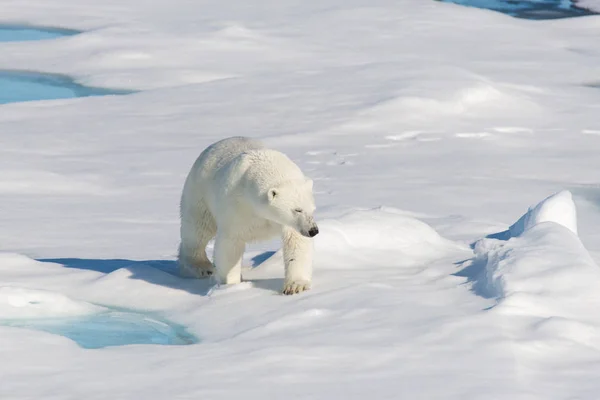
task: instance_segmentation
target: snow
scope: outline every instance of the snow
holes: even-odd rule
[[[511,226],[510,235],[502,239],[490,237],[477,241],[474,245],[475,256],[459,274],[468,277],[473,283],[474,292],[483,297],[494,299],[496,303],[489,312],[503,320],[503,329],[513,338],[515,345],[514,350],[524,369],[528,369],[540,386],[547,385],[551,387],[550,378],[561,382],[560,387],[555,386],[551,398],[567,398],[576,392],[582,398],[593,398],[595,389],[590,384],[574,389],[574,385],[582,385],[575,376],[581,379],[587,375],[590,379],[597,371],[597,339],[600,332],[600,319],[595,311],[600,305],[600,296],[597,291],[600,284],[600,268],[583,245],[576,233],[575,208],[569,192],[561,192],[549,197],[527,212],[518,222]],[[512,230],[515,225],[519,227],[518,231]],[[560,371],[550,371],[560,367]]]
[[[384,251],[388,258],[378,261],[378,266],[387,266],[392,268],[416,266],[426,264],[453,251],[465,250],[465,247],[443,238],[434,230],[426,224],[413,217],[393,208],[378,208],[380,209],[354,211],[336,218],[320,222],[320,234],[315,239],[315,243],[317,262],[322,264],[319,268],[350,268],[363,269],[365,264],[377,257]]]
[[[600,1],[596,0],[578,0],[577,3],[578,6],[587,8],[588,9],[598,12],[600,12]]]
[[[572,199],[572,194],[568,191],[562,191],[548,197],[527,211],[519,220],[509,227],[510,235],[514,237],[522,235],[527,230],[543,222],[549,221],[554,222],[568,229],[577,235],[577,216],[576,207]]]
[[[560,299],[559,304],[568,303],[571,299],[582,300],[581,296],[587,288],[592,294],[600,281],[600,270],[589,255],[577,235],[576,209],[569,191],[563,191],[550,196],[531,208],[515,223],[506,231],[478,241],[474,244],[475,257],[471,268],[484,264],[475,286],[485,296],[494,297],[506,302],[510,296],[511,303],[517,298],[531,298],[541,294],[548,295],[539,303],[546,304],[554,302]],[[514,310],[524,311],[528,307],[517,303]],[[550,310],[547,314],[556,316],[556,310]]]
[[[589,313],[589,307],[598,302],[597,287],[600,282],[600,271],[576,235],[554,222],[544,222],[531,228],[518,238],[510,240],[506,243],[494,243],[478,242],[475,247],[476,262],[486,259],[485,269],[480,286],[485,288],[485,294],[500,299],[502,307],[511,309],[511,313],[522,313],[550,317],[554,316],[571,317],[571,313],[563,310],[576,306],[581,317],[586,317]]]
[[[0,287],[0,318],[4,319],[11,318],[24,318],[45,317],[49,315],[56,316],[78,316],[103,311],[103,308],[87,303],[71,299],[59,293],[57,293],[14,287]]]
[[[0,69],[69,76],[82,85],[135,91],[130,94],[21,102],[0,105],[0,318],[17,319],[29,327],[0,325],[0,398],[88,399],[265,398],[332,399],[396,398],[451,399],[597,399],[600,368],[600,321],[596,318],[600,249],[599,126],[598,16],[532,22],[487,10],[434,1],[403,0],[294,2],[171,1],[0,0],[2,24],[66,28],[83,32],[53,39],[0,43]],[[174,262],[179,238],[178,201],[185,176],[199,152],[212,142],[234,134],[256,137],[291,156],[314,181],[318,222],[313,289],[299,296],[280,296],[283,273],[277,240],[251,245],[245,255],[244,283],[232,287],[178,277]],[[49,331],[36,322],[46,319],[83,321],[121,309],[186,329],[198,342],[184,345],[135,344],[94,348],[70,339],[62,328]]]

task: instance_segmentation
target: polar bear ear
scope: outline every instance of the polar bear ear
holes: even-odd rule
[[[268,199],[270,202],[274,200],[278,195],[279,194],[277,189],[275,188],[270,188],[268,192]]]

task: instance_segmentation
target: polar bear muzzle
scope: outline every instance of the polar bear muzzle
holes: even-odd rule
[[[319,232],[318,226],[317,225],[312,218],[310,218],[311,222],[307,228],[301,229],[299,231],[303,236],[312,238],[312,237],[316,236]]]

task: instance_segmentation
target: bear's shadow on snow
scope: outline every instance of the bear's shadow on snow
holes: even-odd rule
[[[282,278],[269,278],[251,279],[247,279],[242,272],[242,280],[251,282],[253,287],[264,290],[274,292],[277,294],[281,294],[281,289],[283,285],[284,279]],[[274,251],[266,251],[251,258],[252,266],[251,264],[251,269],[254,269],[258,267],[264,262],[277,253]]]
[[[123,268],[132,274],[128,278],[142,280],[154,284],[180,290],[184,290],[192,294],[203,296],[207,296],[215,285],[215,279],[197,279],[181,277],[178,270],[177,262],[173,260],[151,260],[107,259],[63,258],[54,258],[50,259],[40,259],[36,261],[60,264],[66,268],[94,271],[106,274],[110,274]],[[254,287],[276,291],[280,289],[283,281],[282,279],[261,279],[251,281]],[[252,258],[252,268],[256,267],[274,254],[274,252],[264,252]]]
[[[66,268],[95,271],[106,274],[110,274],[122,269],[128,270],[131,274],[128,278],[142,280],[153,284],[186,291],[197,295],[206,296],[214,285],[214,280],[210,279],[190,279],[179,276],[178,269],[176,261],[166,260],[146,260],[140,261],[125,259],[96,259],[74,258],[57,258],[53,259],[40,259],[37,261],[57,263],[62,265]]]
[[[251,258],[252,264],[252,268],[255,268],[267,260],[277,252],[273,251],[266,251]]]

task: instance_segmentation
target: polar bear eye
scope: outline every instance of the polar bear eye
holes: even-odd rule
[[[293,210],[295,213],[301,213],[304,211],[300,208],[297,208]]]

